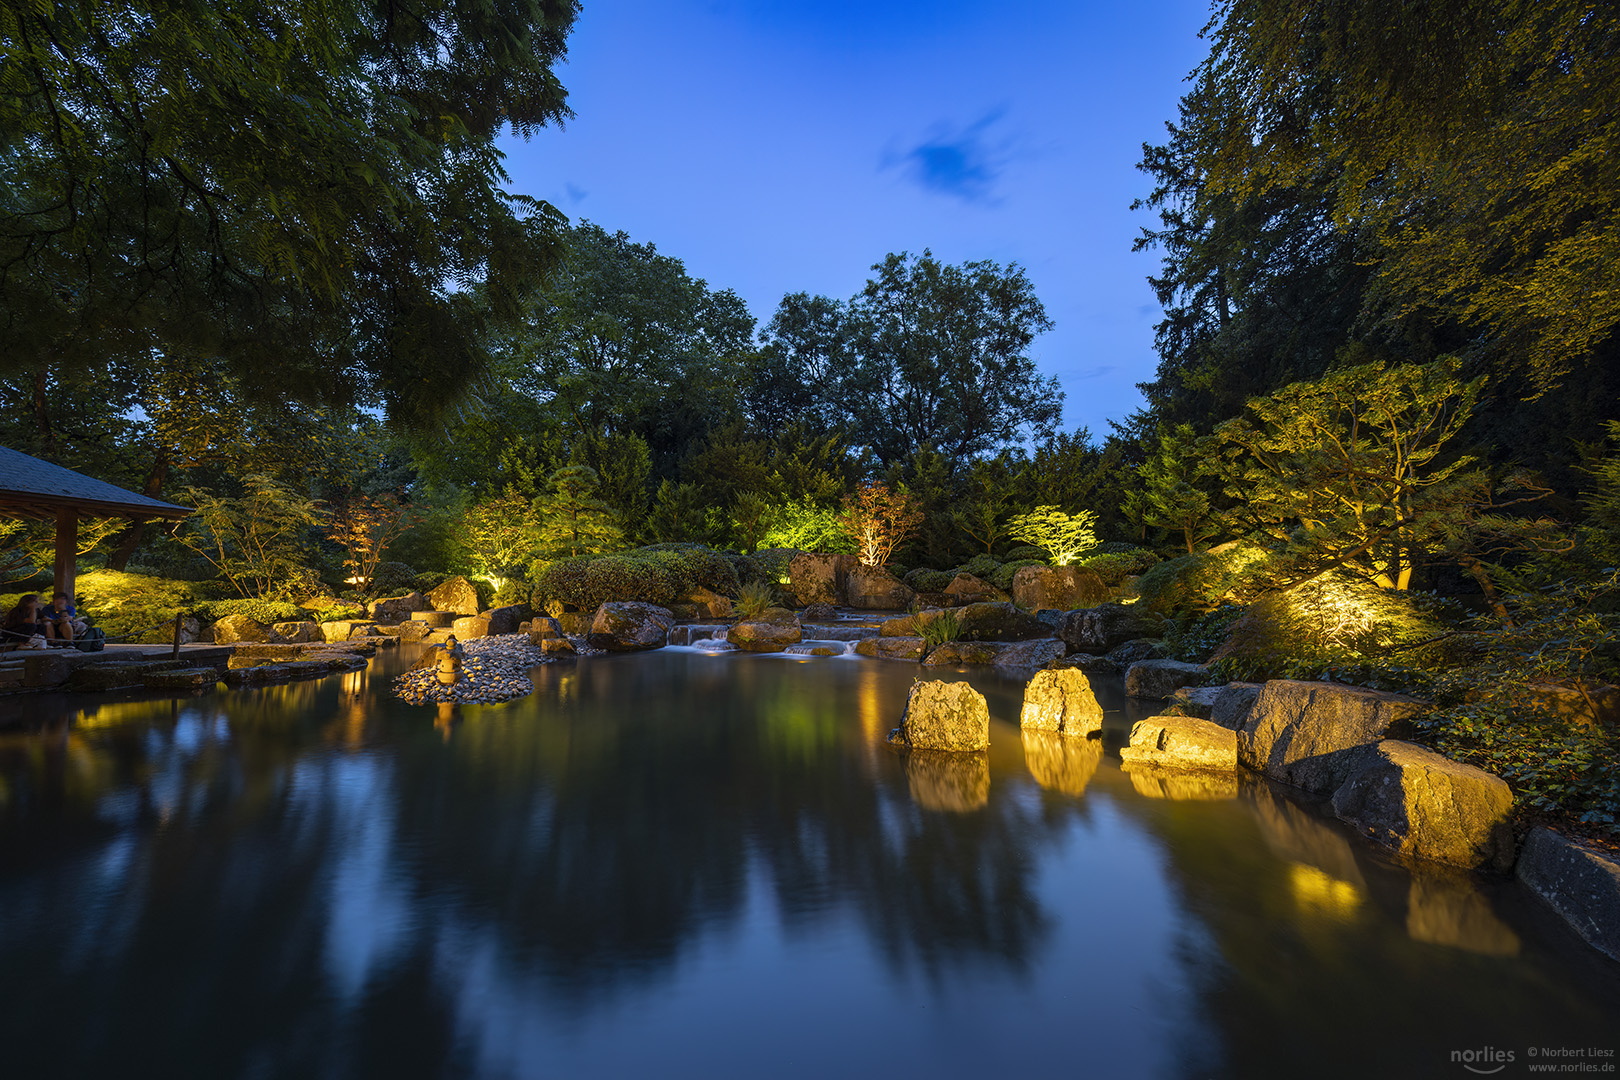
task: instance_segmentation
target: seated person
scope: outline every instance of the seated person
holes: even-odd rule
[[[32,643],[35,636],[49,641],[53,628],[40,608],[38,594],[28,594],[22,596],[0,625],[0,640],[6,648],[40,647]]]
[[[87,642],[97,639],[104,639],[104,634],[100,629],[90,625],[87,619],[81,617],[76,610],[71,594],[58,589],[53,595],[51,606],[43,611],[43,618],[50,626],[51,632],[46,635],[47,640],[65,642]],[[98,647],[89,651],[100,651]]]

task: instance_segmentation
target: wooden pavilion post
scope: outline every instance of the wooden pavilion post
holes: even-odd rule
[[[73,508],[59,508],[56,517],[54,588],[73,595],[76,575],[78,514]]]

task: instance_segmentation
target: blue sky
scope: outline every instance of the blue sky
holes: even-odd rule
[[[587,0],[561,74],[577,116],[565,128],[503,143],[515,190],[551,201],[571,217],[618,229],[683,260],[692,274],[739,293],[763,324],[785,293],[803,290],[844,299],[859,291],[873,265],[889,252],[931,250],[949,263],[985,258],[1024,265],[1057,328],[1037,339],[1032,352],[1043,371],[1058,376],[1067,394],[1065,422],[1101,433],[1142,403],[1134,385],[1153,371],[1152,326],[1161,313],[1145,278],[1157,268],[1158,253],[1131,254],[1130,243],[1151,217],[1127,207],[1150,186],[1136,167],[1143,141],[1159,142],[1204,48],[1196,34],[1208,17],[1208,0],[1154,4],[879,0],[800,2],[757,0]]]

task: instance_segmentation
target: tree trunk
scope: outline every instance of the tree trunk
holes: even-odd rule
[[[143,537],[145,522],[132,522],[120,536],[117,546],[108,563],[108,569],[123,572]],[[159,497],[168,474],[169,466],[167,451],[160,449],[142,488],[142,493],[151,498]]]

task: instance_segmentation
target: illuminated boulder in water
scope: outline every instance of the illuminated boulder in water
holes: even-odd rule
[[[1102,730],[1103,712],[1085,674],[1075,668],[1038,671],[1026,686],[1019,722],[1023,728],[1055,732],[1063,735],[1085,737]]]
[[[674,624],[674,615],[666,609],[655,605],[638,602],[607,602],[599,607],[592,620],[587,641],[592,647],[613,651],[635,651],[658,648],[667,644],[669,631]]]
[[[1185,769],[1234,770],[1237,765],[1236,732],[1197,717],[1164,715],[1141,720],[1133,726],[1129,745],[1120,750],[1122,761]]]
[[[1238,761],[1270,778],[1320,795],[1330,795],[1357,771],[1369,747],[1384,739],[1391,726],[1424,710],[1425,703],[1406,696],[1338,684],[1307,681],[1275,680],[1265,683],[1238,732]]]
[[[889,741],[893,744],[916,750],[976,751],[988,749],[989,715],[986,698],[966,683],[920,680],[913,684],[900,726],[891,733]]]
[[[786,646],[796,644],[804,640],[800,619],[792,611],[782,608],[770,608],[757,616],[740,621],[729,629],[726,636],[727,640],[738,649],[751,652],[781,652]]]

